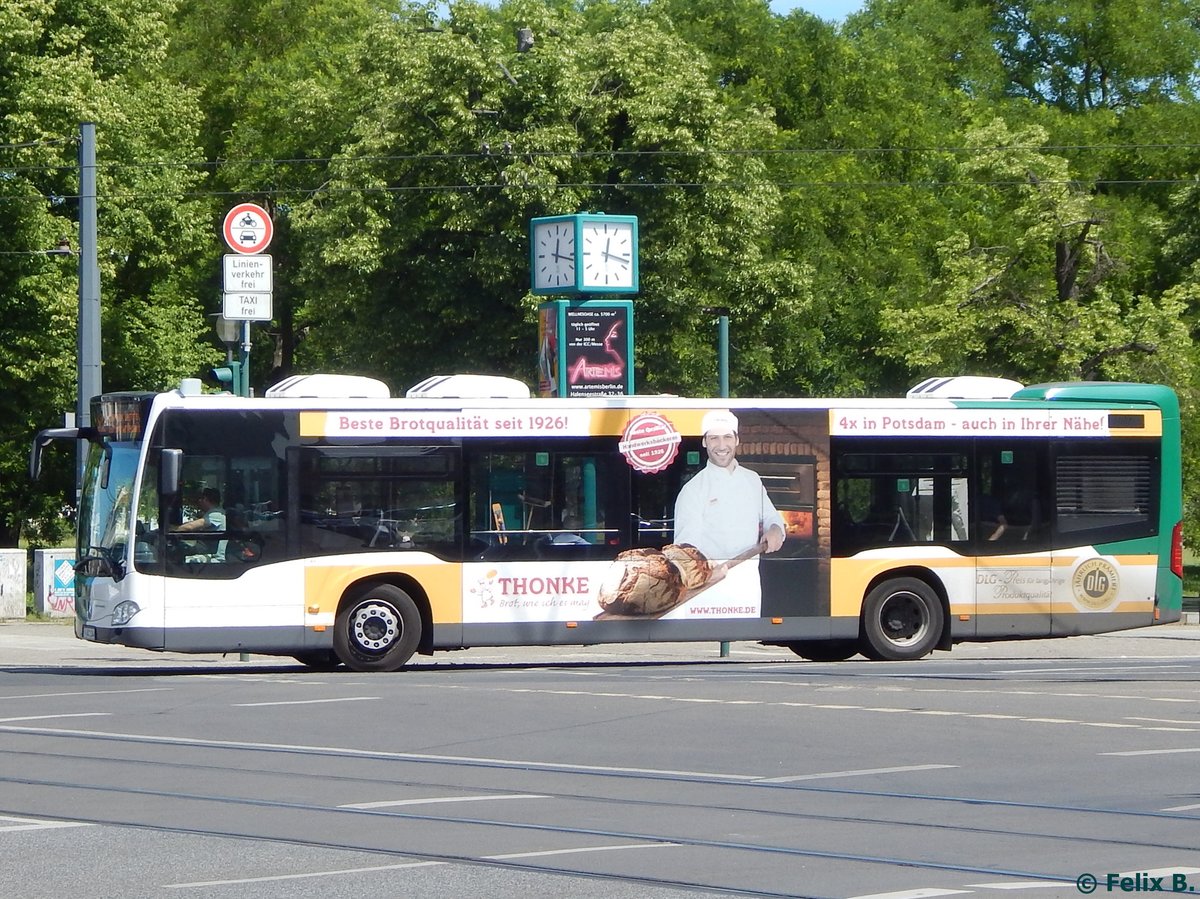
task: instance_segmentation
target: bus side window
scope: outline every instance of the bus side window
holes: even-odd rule
[[[968,540],[970,519],[968,504],[967,455],[961,452],[888,452],[878,451],[846,452],[840,457],[832,495],[832,548],[835,555],[846,555],[868,549],[890,545],[951,545]]]
[[[596,452],[594,448],[566,443],[550,446],[514,442],[496,446],[496,451],[473,453],[469,461],[470,529],[471,555],[487,559],[552,559],[609,557],[624,543],[623,516],[627,513],[628,466],[619,455]]]
[[[989,447],[979,455],[977,490],[979,527],[977,537],[982,552],[1001,552],[1000,547],[1020,543],[1023,552],[1047,546],[1047,523],[1040,498],[1045,480],[1042,463],[1043,451],[1036,446],[1014,446]]]

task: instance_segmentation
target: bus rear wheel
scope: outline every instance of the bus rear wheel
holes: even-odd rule
[[[797,655],[805,659],[816,662],[826,662],[845,661],[859,652],[859,644],[853,640],[802,640],[789,642],[785,645]]]
[[[919,659],[930,653],[938,643],[944,623],[944,615],[939,597],[927,583],[915,578],[897,578],[881,583],[868,593],[863,608],[861,650],[870,659],[895,661]]]
[[[357,671],[394,671],[403,666],[417,649],[421,632],[421,616],[415,603],[405,591],[391,584],[378,584],[342,604],[335,621],[334,646],[337,655],[348,668]]]

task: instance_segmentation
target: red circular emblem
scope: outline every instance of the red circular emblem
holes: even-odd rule
[[[249,255],[258,254],[268,246],[273,235],[273,224],[270,217],[262,207],[252,203],[243,203],[236,206],[227,213],[223,223],[223,234],[229,247],[238,253]]]
[[[656,413],[643,413],[634,417],[627,425],[618,446],[630,466],[640,472],[653,473],[666,469],[676,457],[682,436],[667,419]]]

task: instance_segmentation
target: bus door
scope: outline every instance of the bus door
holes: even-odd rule
[[[1045,444],[1034,440],[977,440],[972,513],[976,566],[977,637],[1047,636],[1051,633],[1053,588],[1046,496]]]

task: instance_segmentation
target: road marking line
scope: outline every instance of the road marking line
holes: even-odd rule
[[[919,888],[911,890],[855,896],[850,899],[929,899],[933,897],[968,894],[972,890],[959,889]]]
[[[10,816],[0,816],[0,822],[11,821],[16,823],[9,825],[0,823],[0,832],[9,832],[96,826],[88,822],[70,822],[50,821]]]
[[[68,713],[53,715],[31,716],[4,718],[0,719],[0,723],[47,720],[63,718],[97,717],[108,716],[112,713],[98,712],[91,712],[89,713]]]
[[[13,695],[0,696],[0,701],[24,699],[34,699],[104,695],[121,695],[133,693],[162,692],[169,692],[172,688],[140,688],[125,690],[105,690],[61,692],[33,694]]]
[[[1190,811],[1200,809],[1200,804],[1192,804],[1190,805],[1186,805],[1161,809],[1161,811],[1168,812],[1177,812]]]
[[[1061,881],[1025,881],[1006,883],[1001,882],[989,883],[966,884],[967,887],[983,889],[1006,890],[1018,890],[1052,888],[1062,888],[1065,884]]]
[[[452,863],[445,861],[422,861],[391,865],[332,870],[294,874],[285,874],[250,878],[165,884],[163,888],[176,889],[261,883],[328,877],[447,865]],[[485,856],[480,859],[496,861],[545,856],[632,849],[672,847],[679,844],[665,842],[597,846]]]
[[[1069,667],[1034,669],[997,669],[995,673],[1002,674],[1039,674],[1048,673],[1071,674],[1082,672],[1135,671],[1140,672],[1148,670],[1154,670],[1187,668],[1192,666],[1181,664],[1145,665],[1140,662],[1132,663],[1128,665],[1101,667]]]
[[[345,702],[368,701],[377,700],[381,697],[367,696],[350,697],[304,700],[278,701],[247,703],[235,703],[234,707],[249,707],[282,706]]]
[[[1196,753],[1200,752],[1200,747],[1195,747],[1191,748],[1165,749],[1132,750],[1098,753],[1103,756],[1135,756],[1190,753]]]
[[[676,847],[681,844],[664,841],[662,842],[611,845],[552,850],[537,851],[483,856],[482,858],[489,860],[505,860],[551,856],[595,852],[619,850]]]
[[[1200,868],[1188,867],[1166,867],[1163,868],[1147,870],[1122,872],[1119,876],[1126,877],[1131,877],[1139,873],[1149,876],[1167,876],[1175,874],[1181,874],[1186,875],[1200,873]]]
[[[487,795],[448,797],[435,797],[420,799],[396,800],[389,800],[339,805],[338,808],[355,809],[369,809],[431,804],[522,799],[546,799],[550,796],[538,794],[504,794],[500,795]]]
[[[928,764],[924,765],[853,770],[764,778],[758,779],[756,783],[788,783],[801,781],[881,774],[899,773],[915,771],[937,770],[958,768],[960,766],[945,764]]]
[[[1190,720],[1176,719],[1169,719],[1146,717],[1126,716],[1126,720],[1151,722],[1167,724],[1175,724],[1194,725],[1197,723],[1194,719]]]
[[[0,732],[44,734],[59,737],[101,738],[158,745],[189,746],[239,750],[261,750],[333,754],[349,757],[458,764],[482,764],[491,766],[527,769],[532,766],[539,769],[572,772],[622,773],[672,777],[691,777],[740,782],[753,782],[761,775],[613,766],[597,766],[558,762],[397,752],[334,746],[209,739],[43,727],[0,726]]]
[[[422,861],[398,864],[291,874],[272,875],[263,877],[164,884],[162,888],[175,889],[261,883],[295,880],[387,871],[446,865],[444,861]]]

